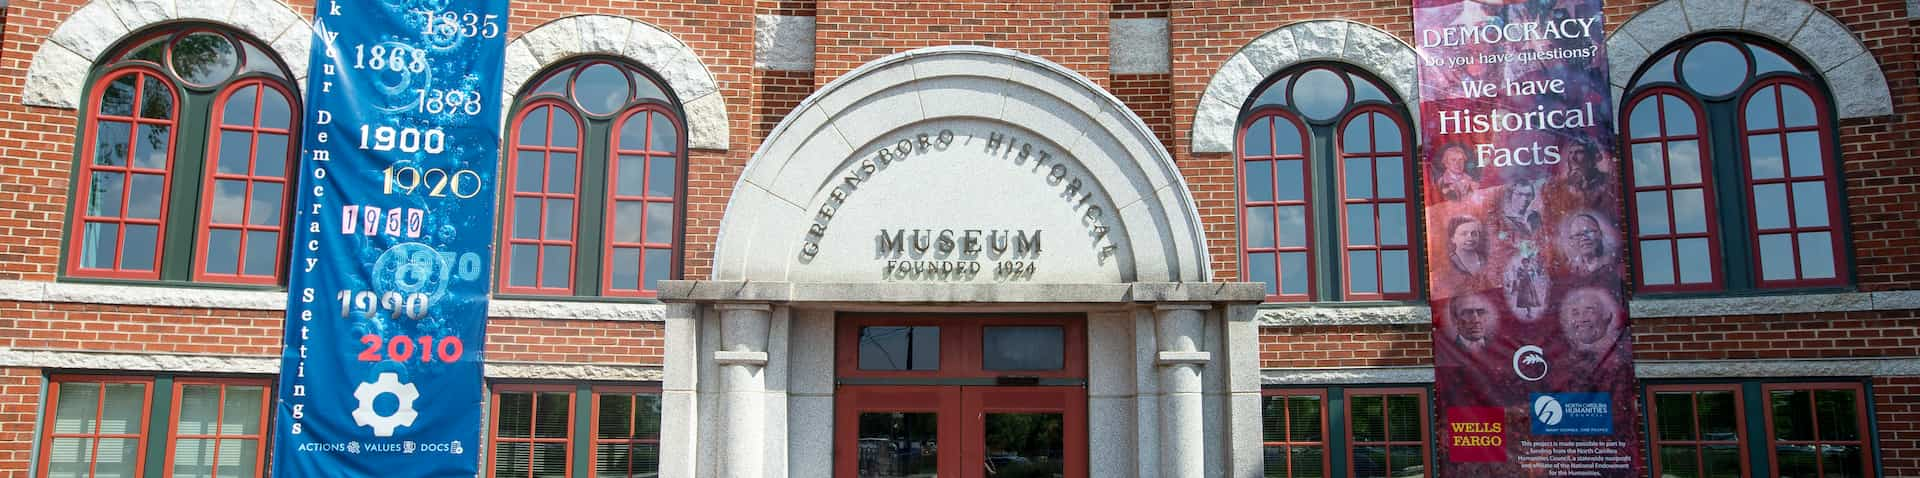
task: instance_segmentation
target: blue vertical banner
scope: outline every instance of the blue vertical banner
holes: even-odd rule
[[[508,0],[322,0],[316,7],[306,100],[287,318],[274,425],[273,475],[282,477],[387,476],[471,477],[478,474],[484,391],[482,373],[501,118],[501,92]]]

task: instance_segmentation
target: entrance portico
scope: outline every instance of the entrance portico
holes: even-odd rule
[[[1258,285],[1209,282],[1207,250],[1194,204],[1170,158],[1140,119],[1089,80],[1048,61],[1006,50],[949,46],[889,56],[850,72],[800,104],[757,151],[733,192],[719,232],[713,281],[667,281],[660,296],[668,302],[662,476],[739,477],[842,476],[863,466],[874,474],[880,460],[860,460],[862,446],[905,457],[932,449],[927,439],[867,431],[853,408],[877,406],[873,420],[920,420],[880,396],[921,394],[934,410],[986,421],[956,420],[925,436],[980,430],[998,410],[1061,427],[1062,455],[1018,460],[1062,461],[1069,476],[1234,476],[1257,476],[1260,464],[1258,332],[1253,306],[1264,294]],[[953,338],[936,342],[951,350],[921,375],[878,373],[861,354],[886,352],[878,334],[916,325]],[[980,361],[992,354],[981,319],[1008,330],[1043,330],[1032,350],[1061,354],[1061,369],[993,367]],[[1016,460],[1010,450],[992,456],[984,439],[942,438],[939,468],[965,476],[991,476]]]

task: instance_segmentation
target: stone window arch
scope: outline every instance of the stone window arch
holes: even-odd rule
[[[684,209],[687,137],[680,102],[652,71],[616,57],[585,56],[563,61],[530,80],[517,97],[508,127],[503,190],[499,290],[505,294],[653,297],[659,280],[680,278]]]
[[[246,33],[215,25],[182,21],[144,30],[109,48],[88,74],[77,143],[62,272],[65,277],[274,285],[282,281],[300,108],[292,75],[266,45]]]

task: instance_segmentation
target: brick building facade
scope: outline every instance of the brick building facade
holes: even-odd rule
[[[1428,476],[1445,470],[1432,434],[1433,335],[1420,267],[1384,270],[1364,287],[1334,264],[1297,269],[1317,281],[1294,292],[1273,266],[1246,266],[1288,228],[1246,225],[1245,134],[1280,120],[1257,114],[1276,79],[1334,70],[1376,93],[1411,141],[1416,96],[1410,2],[1319,2],[878,2],[875,1],[513,2],[506,71],[508,112],[495,294],[485,351],[491,411],[481,468],[489,476],[849,476],[857,469],[914,470],[904,431],[914,413],[871,414],[894,425],[869,434],[866,413],[900,400],[1059,403],[1052,451],[990,449],[989,466],[1056,466],[1089,476]],[[291,200],[262,161],[297,155],[259,145],[293,136],[280,122],[300,117],[314,4],[273,0],[11,0],[0,36],[0,476],[263,476],[285,300],[283,229]],[[1656,96],[1685,102],[1702,125],[1692,136],[1656,133],[1657,145],[1691,141],[1718,154],[1693,170],[1741,180],[1740,163],[1781,160],[1841,186],[1824,196],[1833,256],[1791,247],[1793,286],[1776,282],[1763,187],[1737,183],[1693,188],[1738,202],[1702,211],[1698,221],[1749,227],[1661,240],[1622,226],[1615,234],[1634,245],[1631,314],[1648,469],[1663,476],[1920,476],[1920,267],[1920,188],[1913,163],[1920,158],[1920,4],[1896,0],[1648,0],[1609,3],[1604,11],[1620,130],[1632,131],[1631,107]],[[866,256],[869,230],[1004,226],[1046,234],[1051,253],[1024,281],[920,280]],[[861,334],[944,327],[946,347],[991,347],[990,329],[1046,328],[1064,363],[1021,376],[1058,393],[1000,397],[990,363],[959,372],[868,365],[862,354],[895,346]],[[1760,151],[1734,105],[1692,72],[1720,72],[1745,93],[1788,83],[1805,92],[1808,123],[1779,129],[1819,136],[1804,149]],[[833,192],[862,159],[899,156],[900,180]],[[1703,45],[1734,45],[1749,76],[1686,62]],[[1014,167],[947,165],[943,137]],[[632,183],[608,170],[629,156],[673,180]],[[568,169],[510,185],[521,157]],[[615,437],[588,423],[611,417],[649,424]],[[1062,159],[1059,174],[1013,150],[1019,143]],[[228,113],[238,92],[255,95],[247,122]],[[1082,219],[1106,226],[1084,248],[1075,235]],[[1399,227],[1413,238],[1434,227],[1412,213]],[[664,127],[629,137],[623,128],[641,116]],[[1305,223],[1344,218],[1305,203]],[[1045,202],[1081,192],[1090,195],[1070,211]],[[561,420],[559,436],[512,435]],[[248,138],[254,148],[223,156],[218,145]],[[1711,257],[1672,253],[1699,239]],[[1417,438],[1395,440],[1394,426],[1418,426]],[[948,362],[981,358],[935,347]],[[233,199],[222,181],[250,186]],[[1645,265],[1662,246],[1667,266]]]

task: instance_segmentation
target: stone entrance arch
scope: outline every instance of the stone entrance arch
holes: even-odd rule
[[[664,282],[660,296],[668,303],[662,476],[825,476],[832,471],[835,378],[835,323],[838,312],[1086,314],[1088,434],[1101,442],[1087,451],[1092,476],[1256,476],[1260,460],[1258,336],[1252,305],[1264,297],[1258,284],[1212,283],[1201,219],[1171,157],[1139,118],[1089,79],[1044,59],[1008,50],[974,47],[941,47],[896,54],[857,68],[816,92],[779,123],[749,162],[735,188],[719,229],[712,280]]]

